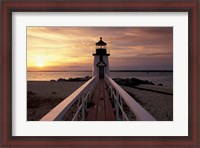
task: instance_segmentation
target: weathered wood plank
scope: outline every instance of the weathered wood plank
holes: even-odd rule
[[[105,109],[106,120],[109,121],[114,121],[115,120],[115,116],[112,108],[112,105],[109,94],[108,93],[107,87],[106,86],[104,82],[104,87],[106,91],[105,92],[105,105],[106,111]]]
[[[105,102],[104,91],[104,80],[102,79],[101,78],[99,82],[100,84],[99,91],[98,102],[97,117],[97,121],[105,121],[106,117],[105,119],[105,104],[104,100]]]
[[[112,109],[112,105],[109,97],[108,90],[106,88],[104,79],[100,79],[98,82],[97,87],[95,91],[92,100],[93,98],[93,104],[94,104],[89,110],[88,116],[87,117],[87,121],[111,121],[115,120],[115,116],[113,111]]]
[[[96,88],[92,97],[92,103],[93,103],[89,110],[89,112],[86,118],[87,121],[95,121],[96,120],[96,116],[98,103],[98,99],[99,91],[98,92],[100,85],[98,81],[97,84]]]

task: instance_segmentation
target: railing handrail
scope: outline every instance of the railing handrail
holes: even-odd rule
[[[55,107],[40,120],[41,121],[49,121],[58,120],[62,120],[62,118],[64,115],[70,108],[80,97],[87,89],[89,89],[90,84],[91,84],[98,78],[95,76],[93,77],[89,80],[86,82],[74,92]]]
[[[137,120],[146,121],[156,121],[156,119],[148,112],[138,103],[136,102],[134,98],[133,98],[123,89],[114,81],[113,82],[112,78],[107,75],[105,75],[105,77],[116,91],[121,97],[130,109],[135,115]]]

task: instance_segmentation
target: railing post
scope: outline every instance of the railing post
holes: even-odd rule
[[[82,121],[86,120],[85,119],[85,106],[84,95],[81,96],[82,100]]]
[[[110,93],[112,99],[113,94],[112,87],[110,85]]]
[[[93,77],[80,87],[74,92],[60,103],[55,107],[41,119],[39,120],[42,121],[57,121],[62,120],[62,118],[65,114],[73,105],[77,105],[77,110],[72,120],[76,120],[79,119],[78,117],[81,113],[82,110],[82,120],[85,120],[86,113],[84,93],[89,92],[88,90],[92,87],[92,84],[95,85],[97,80],[96,76],[94,77]],[[90,97],[91,99],[91,96]]]
[[[124,122],[124,116],[123,111],[124,113],[123,106],[123,102],[121,96],[119,96],[119,103],[121,107],[122,115],[122,119]]]
[[[111,85],[113,90],[110,91],[114,92],[110,95],[113,95],[115,108],[116,118],[116,120],[120,120],[119,115],[119,108],[122,113],[123,119],[129,120],[126,114],[123,109],[123,102],[126,103],[126,104],[132,112],[133,113],[135,114],[137,120],[146,121],[156,121],[156,119],[147,111],[133,98],[124,90],[115,82],[112,79],[112,78],[106,75],[106,79],[110,85]]]
[[[80,98],[79,96],[77,104],[77,109],[80,105]]]
[[[116,120],[119,120],[119,95],[116,91],[116,99],[115,97],[116,101],[115,104],[116,116]]]

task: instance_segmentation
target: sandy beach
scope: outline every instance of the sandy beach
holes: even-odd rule
[[[30,121],[35,121],[39,120],[47,113],[63,100],[71,94],[84,83],[84,81],[80,82],[59,82],[41,81],[28,81],[27,84],[27,104],[28,107],[27,112],[27,120]]]
[[[151,114],[156,120],[161,121],[172,121],[173,119],[173,91],[171,88],[163,87],[165,86],[146,85],[140,85],[134,88],[121,85],[123,89],[127,91],[135,100]],[[140,88],[144,88],[144,90],[142,89],[137,89]],[[155,91],[160,91],[158,92],[153,92]]]
[[[35,121],[39,120],[47,113],[64,99],[66,98],[78,88],[83,84],[85,83],[84,81],[80,82],[63,82],[37,81],[28,81],[27,83],[28,109],[27,120],[30,121]],[[170,88],[162,86],[150,85],[146,84],[142,84],[135,87],[123,86],[122,84],[121,87],[126,91],[142,106],[153,116],[159,121],[172,121],[173,119],[173,90]]]

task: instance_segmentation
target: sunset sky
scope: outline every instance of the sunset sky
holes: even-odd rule
[[[92,53],[95,49],[95,43],[98,42],[100,37],[103,37],[103,41],[106,42],[111,54],[109,58],[110,66],[110,70],[173,70],[173,27],[27,27],[27,61],[28,71],[71,71],[88,70],[92,70],[93,58]]]

